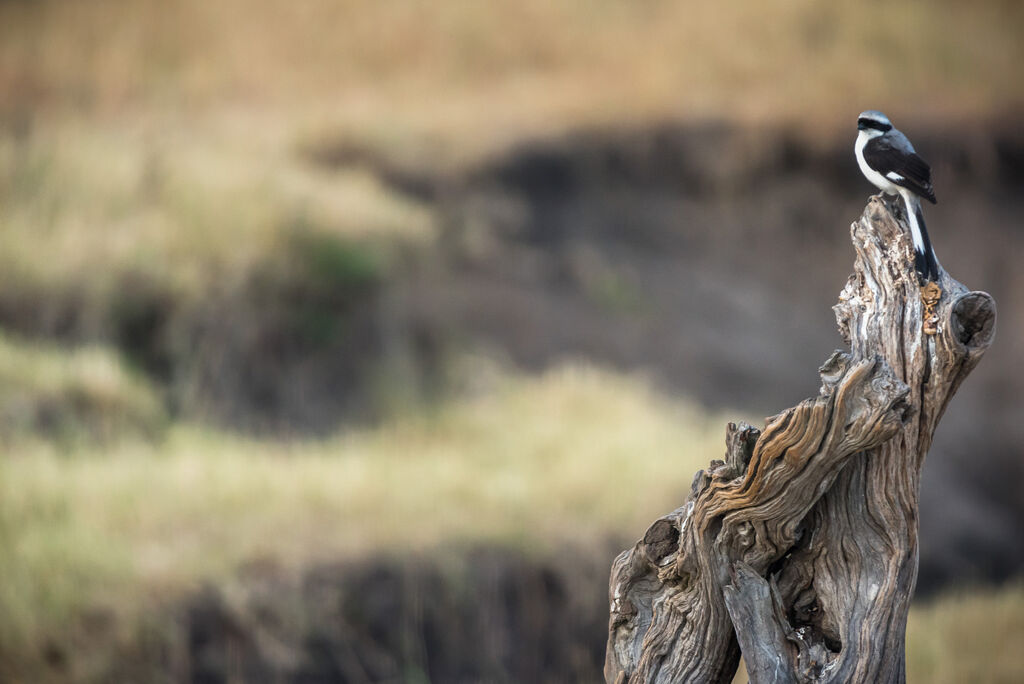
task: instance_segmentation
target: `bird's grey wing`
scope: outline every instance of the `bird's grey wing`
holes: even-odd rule
[[[914,152],[913,148],[903,134],[896,136],[885,135],[874,138],[865,145],[863,152],[865,162],[894,183],[908,189],[933,203],[936,201],[931,180],[930,166]]]
[[[916,153],[915,149],[907,137],[902,132],[897,129],[892,129],[883,135],[884,141],[890,145],[893,149],[910,154]]]

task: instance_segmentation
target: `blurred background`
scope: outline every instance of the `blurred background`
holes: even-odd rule
[[[939,205],[925,209],[938,258],[956,279],[993,294],[1000,308],[996,343],[954,400],[935,438],[922,485],[920,578],[909,630],[910,682],[1017,681],[1024,666],[1024,452],[1024,126],[1024,5],[1014,0],[833,3],[793,0],[735,3],[581,0],[461,1],[3,0],[0,20],[0,681],[439,682],[596,681],[604,658],[609,562],[657,517],[684,502],[694,471],[723,453],[725,421],[770,416],[817,392],[816,367],[841,343],[830,308],[853,267],[849,228],[873,192],[852,157],[856,115],[868,107],[884,110],[932,165]]]

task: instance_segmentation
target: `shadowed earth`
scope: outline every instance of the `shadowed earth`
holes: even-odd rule
[[[567,559],[540,561],[496,549],[474,549],[446,559],[394,558],[318,567],[295,579],[269,568],[252,568],[244,577],[241,588],[228,594],[210,587],[180,607],[161,633],[139,639],[134,650],[125,651],[103,681],[152,681],[157,671],[176,681],[210,684],[244,681],[303,683],[434,682],[600,682],[606,631],[606,568],[585,560],[613,552],[586,555],[583,564],[570,566]]]

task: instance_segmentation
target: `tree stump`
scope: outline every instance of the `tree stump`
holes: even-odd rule
[[[763,432],[745,424],[727,426],[725,458],[696,473],[689,499],[681,508],[655,521],[637,544],[614,559],[609,586],[610,616],[605,675],[607,682],[731,682],[742,651],[751,682],[904,682],[905,624],[918,570],[918,500],[921,468],[935,429],[951,397],[991,344],[995,327],[995,303],[987,293],[969,291],[940,268],[939,283],[920,288],[915,270],[909,229],[900,203],[874,196],[850,231],[857,256],[853,272],[833,310],[850,352],[834,352],[820,369],[821,394],[767,420]]]

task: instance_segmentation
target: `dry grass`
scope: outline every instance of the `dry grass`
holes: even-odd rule
[[[912,683],[953,684],[964,682],[984,682],[1010,684],[1021,681],[1021,674],[1024,670],[1024,656],[1019,649],[1024,640],[1024,585],[1016,584],[997,590],[960,591],[940,599],[917,605],[911,612],[908,627],[908,650],[907,655],[908,681]]]
[[[847,137],[851,114],[869,105],[924,116],[988,114],[1024,103],[1024,82],[1016,76],[1024,46],[1018,38],[1024,7],[1018,3],[886,2],[881,26],[863,6],[782,0],[740,6],[677,2],[599,3],[572,0],[471,3],[406,0],[378,3],[312,0],[299,7],[283,2],[100,0],[84,2],[0,3],[0,307],[16,313],[5,324],[34,332],[70,331],[73,338],[110,340],[111,313],[127,283],[141,287],[177,314],[220,292],[233,292],[287,251],[289,239],[302,232],[358,241],[432,240],[438,223],[433,208],[394,192],[368,169],[354,165],[332,171],[311,166],[298,151],[348,143],[391,160],[439,169],[466,164],[531,135],[549,134],[591,125],[707,116],[775,122],[802,118]]]
[[[27,440],[46,440],[64,448],[73,448],[80,443],[107,442],[125,437],[154,437],[166,426],[167,419],[160,399],[147,381],[126,367],[118,356],[103,348],[88,347],[69,352],[56,347],[15,341],[0,331],[0,445],[10,448]]]
[[[918,0],[851,5],[794,0],[728,4],[685,2],[597,3],[580,0],[505,0],[489,3],[398,1],[383,3],[313,0],[299,7],[283,2],[113,0],[75,3],[6,3],[0,10],[0,100],[12,109],[41,107],[105,112],[118,117],[138,108],[195,114],[225,109],[285,113],[294,122],[329,123],[362,138],[399,143],[434,135],[463,146],[483,137],[484,144],[529,132],[628,119],[724,115],[747,120],[803,117],[847,122],[852,114],[872,104],[893,111],[978,113],[1021,103],[1024,87],[1016,74],[1024,51],[1018,38],[1024,15],[1021,4],[994,0],[969,4]]]
[[[430,212],[416,203],[388,192],[370,173],[356,170],[317,174],[270,145],[244,145],[238,138],[209,132],[201,142],[175,132],[161,134],[145,123],[133,128],[67,122],[26,140],[0,136],[0,283],[9,299],[19,290],[37,291],[44,305],[49,295],[74,290],[84,309],[90,309],[88,302],[116,297],[117,278],[134,271],[183,299],[202,297],[213,288],[241,280],[255,268],[265,267],[296,233],[311,232],[342,240],[422,240],[430,237],[433,224]]]
[[[636,535],[648,521],[683,500],[695,469],[722,450],[723,425],[691,407],[657,398],[642,380],[571,365],[532,381],[500,378],[483,395],[442,408],[432,415],[398,420],[381,428],[321,442],[278,445],[178,427],[159,445],[125,441],[100,452],[54,452],[35,442],[0,459],[0,643],[8,657],[33,657],[46,636],[75,624],[75,617],[98,607],[129,619],[208,580],[225,581],[244,563],[260,560],[295,569],[309,562],[398,547],[424,549],[451,542],[494,541],[535,549],[569,538],[578,543],[603,540],[610,533]]]
[[[400,547],[427,550],[442,544],[488,542],[542,551],[570,538],[576,544],[601,541],[611,534],[633,537],[653,518],[683,501],[695,470],[722,451],[723,419],[653,393],[645,380],[572,364],[535,379],[514,379],[484,364],[473,368],[474,396],[374,428],[320,441],[280,444],[228,436],[205,429],[175,426],[157,443],[122,438],[101,449],[84,443],[61,444],[31,439],[9,445],[0,469],[0,675],[31,680],[50,638],[70,645],[74,668],[104,667],[94,642],[79,636],[97,616],[112,616],[121,639],[131,642],[136,623],[161,613],[159,607],[208,582],[230,583],[244,565],[257,562],[292,571],[312,563]],[[1021,661],[1011,647],[1024,635],[1024,590],[963,594],[913,608],[907,637],[910,682],[1013,682]],[[63,359],[55,350],[32,353],[6,341],[7,379],[22,386],[61,387],[78,382],[90,387],[127,387],[108,394],[129,396],[139,392],[103,351],[87,351]],[[93,364],[105,369],[96,382]],[[116,401],[107,407],[116,415],[121,411]]]
[[[73,291],[86,319],[102,311],[126,272],[142,274],[175,301],[196,300],[215,286],[242,281],[278,253],[297,225],[344,238],[430,240],[436,220],[429,208],[389,191],[370,171],[354,166],[332,172],[310,167],[296,151],[347,142],[400,163],[411,161],[438,169],[466,164],[524,138],[592,125],[710,117],[777,122],[798,119],[847,136],[852,113],[871,105],[920,118],[995,113],[1024,104],[1024,81],[1017,77],[1024,47],[1018,36],[1024,17],[1021,3],[887,2],[870,12],[861,5],[778,0],[740,6],[690,2],[592,3],[579,0],[482,2],[397,0],[381,3],[312,0],[299,7],[283,2],[104,0],[84,2],[0,3],[0,294],[11,302],[38,301],[44,317],[60,318]],[[103,322],[85,320],[94,334]]]

